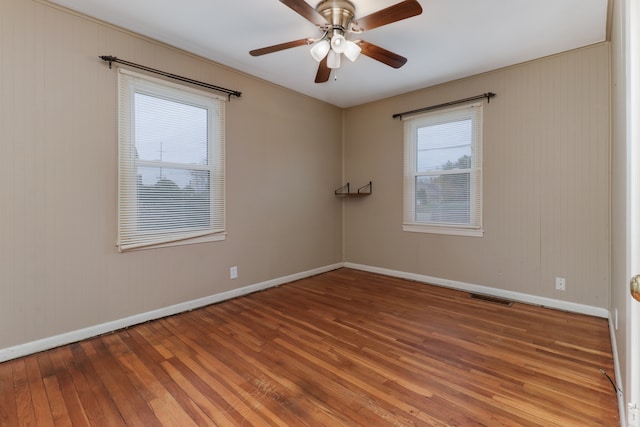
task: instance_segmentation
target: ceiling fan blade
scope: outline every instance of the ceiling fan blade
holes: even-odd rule
[[[422,14],[422,8],[417,0],[406,0],[361,18],[355,19],[353,24],[352,31],[357,32],[365,31],[398,21],[418,15]]]
[[[354,42],[359,45],[361,49],[361,53],[371,58],[381,62],[393,68],[400,68],[407,62],[407,58],[394,53],[371,43],[362,40],[358,40]]]
[[[331,70],[327,65],[327,57],[325,56],[321,62],[320,62],[317,73],[315,79],[315,83],[323,83],[328,81],[330,76]]]
[[[326,19],[304,0],[280,0],[280,2],[284,4],[290,8],[309,21],[318,26],[324,26],[328,24],[328,22]]]
[[[314,40],[306,38],[307,39],[302,39],[288,42],[257,49],[252,50],[248,53],[253,56],[259,56],[280,51],[283,50],[300,46],[310,44]]]

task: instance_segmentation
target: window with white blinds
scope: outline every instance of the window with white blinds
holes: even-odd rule
[[[225,230],[224,113],[225,99],[205,92],[125,70],[119,69],[119,177],[118,206],[119,216],[117,245],[120,251],[169,243],[210,235],[210,240],[223,240]]]
[[[482,116],[482,103],[474,104],[405,118],[404,130],[405,136],[404,212],[403,230],[410,231],[475,236],[482,236],[482,158],[481,154]]]

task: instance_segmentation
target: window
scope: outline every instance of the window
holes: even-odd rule
[[[407,231],[476,236],[482,236],[482,189],[481,182],[482,174],[481,139],[482,103],[405,118],[405,162],[404,193],[404,215],[403,230]]]
[[[119,215],[117,244],[120,251],[181,241],[186,242],[196,237],[209,236],[205,240],[224,240],[225,215],[224,154],[224,99],[208,93],[121,69],[119,73]]]

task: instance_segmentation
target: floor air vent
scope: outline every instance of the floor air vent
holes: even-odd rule
[[[475,299],[493,303],[505,306],[511,306],[513,302],[509,300],[491,296],[479,294],[475,294],[473,293],[469,295],[473,299]]]

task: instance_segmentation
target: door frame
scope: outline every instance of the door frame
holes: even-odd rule
[[[627,28],[625,54],[627,59],[626,70],[626,80],[627,94],[626,107],[627,173],[627,228],[628,232],[627,247],[627,277],[629,282],[634,275],[640,274],[640,119],[640,6],[637,0],[629,0],[624,2]],[[626,393],[627,415],[627,422],[629,427],[640,427],[640,413],[638,409],[640,405],[640,303],[634,299],[629,291],[626,291],[626,360],[624,384]]]

